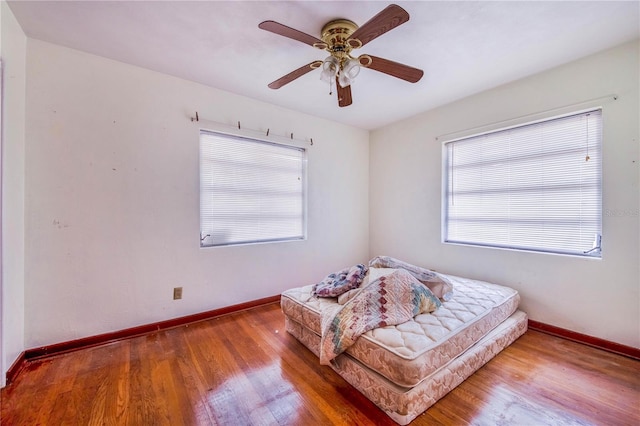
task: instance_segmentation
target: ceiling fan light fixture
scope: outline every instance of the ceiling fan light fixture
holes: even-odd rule
[[[344,88],[350,85],[354,82],[360,71],[360,63],[355,59],[349,59],[345,61],[339,74],[338,82],[342,88]]]
[[[338,82],[340,86],[340,87],[344,88],[348,86],[350,86],[353,81],[349,78],[343,73],[341,72],[338,77]]]
[[[339,70],[339,63],[338,59],[332,56],[328,56],[324,61],[322,65],[322,71],[320,77],[321,80],[331,84],[334,80]]]
[[[360,71],[360,64],[358,60],[354,59],[350,59],[345,62],[342,71],[348,78],[352,80],[355,79],[358,75]]]

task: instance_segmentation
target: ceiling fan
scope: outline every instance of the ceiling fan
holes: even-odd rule
[[[330,84],[330,95],[335,82],[338,98],[338,106],[344,107],[352,104],[351,84],[357,76],[361,67],[368,68],[413,83],[419,82],[423,75],[422,70],[389,60],[366,54],[355,57],[351,55],[351,51],[362,47],[374,39],[408,21],[410,16],[404,9],[392,3],[360,27],[350,20],[342,19],[333,20],[324,25],[320,39],[274,21],[268,20],[259,24],[259,28],[296,40],[322,50],[328,51],[330,55],[323,61],[317,60],[303,66],[270,83],[268,87],[272,89],[278,89],[283,86],[317,68],[322,68],[321,79]]]

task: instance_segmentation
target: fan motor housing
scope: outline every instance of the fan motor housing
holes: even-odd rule
[[[339,19],[328,22],[323,28],[321,38],[324,43],[318,43],[313,47],[328,51],[339,56],[342,55],[348,55],[352,48],[359,47],[360,44],[358,40],[350,39],[350,37],[359,27],[352,21],[344,19]]]

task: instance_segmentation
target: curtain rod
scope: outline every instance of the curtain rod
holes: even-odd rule
[[[200,121],[212,123],[217,126],[221,126],[233,129],[236,129],[236,126],[231,125],[210,120],[200,118],[198,112],[196,111],[194,116],[189,118],[191,122],[200,122]],[[282,141],[289,140],[301,143],[308,143],[312,146],[314,145],[313,138],[305,139],[294,138],[294,134],[290,132],[288,136],[271,136],[282,139]],[[267,128],[266,132],[264,131],[247,128],[243,128],[240,121],[237,121],[237,130],[255,133],[257,137],[257,135],[263,135],[263,137],[269,137],[270,133],[270,128]]]
[[[564,110],[592,104],[605,101],[615,101],[620,97],[615,94],[608,95],[572,104],[554,108],[509,119],[488,124],[464,130],[447,133],[436,137],[436,142],[444,138],[454,140],[454,135],[468,137],[474,134],[480,134],[485,133],[481,130],[489,128],[490,129],[485,131],[493,131],[495,126],[503,125],[508,128],[510,124],[514,125],[521,120]]]

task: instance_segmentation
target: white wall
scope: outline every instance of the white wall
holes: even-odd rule
[[[6,372],[24,349],[24,258],[25,254],[24,243],[24,200],[25,192],[24,179],[25,157],[25,77],[26,37],[6,3],[0,2],[1,13],[1,54],[3,63],[2,150],[2,276],[1,335],[2,343],[0,352],[2,372],[1,385],[4,386]]]
[[[631,346],[640,347],[639,194],[639,44],[634,42],[462,100],[372,132],[370,151],[370,255],[387,254],[444,272],[486,280],[515,287],[522,295],[521,307],[534,320]],[[442,142],[435,139],[440,136],[602,97],[614,93],[620,95],[618,100],[603,104],[604,137],[603,148],[603,260],[441,244],[441,174]]]
[[[368,132],[298,113],[183,80],[29,38],[27,53],[26,216],[26,347],[30,348],[191,314],[279,294],[282,290],[320,280],[326,273],[368,259]],[[202,118],[227,123],[241,122],[242,127],[270,131],[270,135],[294,134],[295,138],[313,138],[314,146],[308,146],[308,241],[199,249],[199,224],[198,126],[189,120],[196,110]],[[172,301],[172,290],[176,286],[183,286],[183,300]]]

